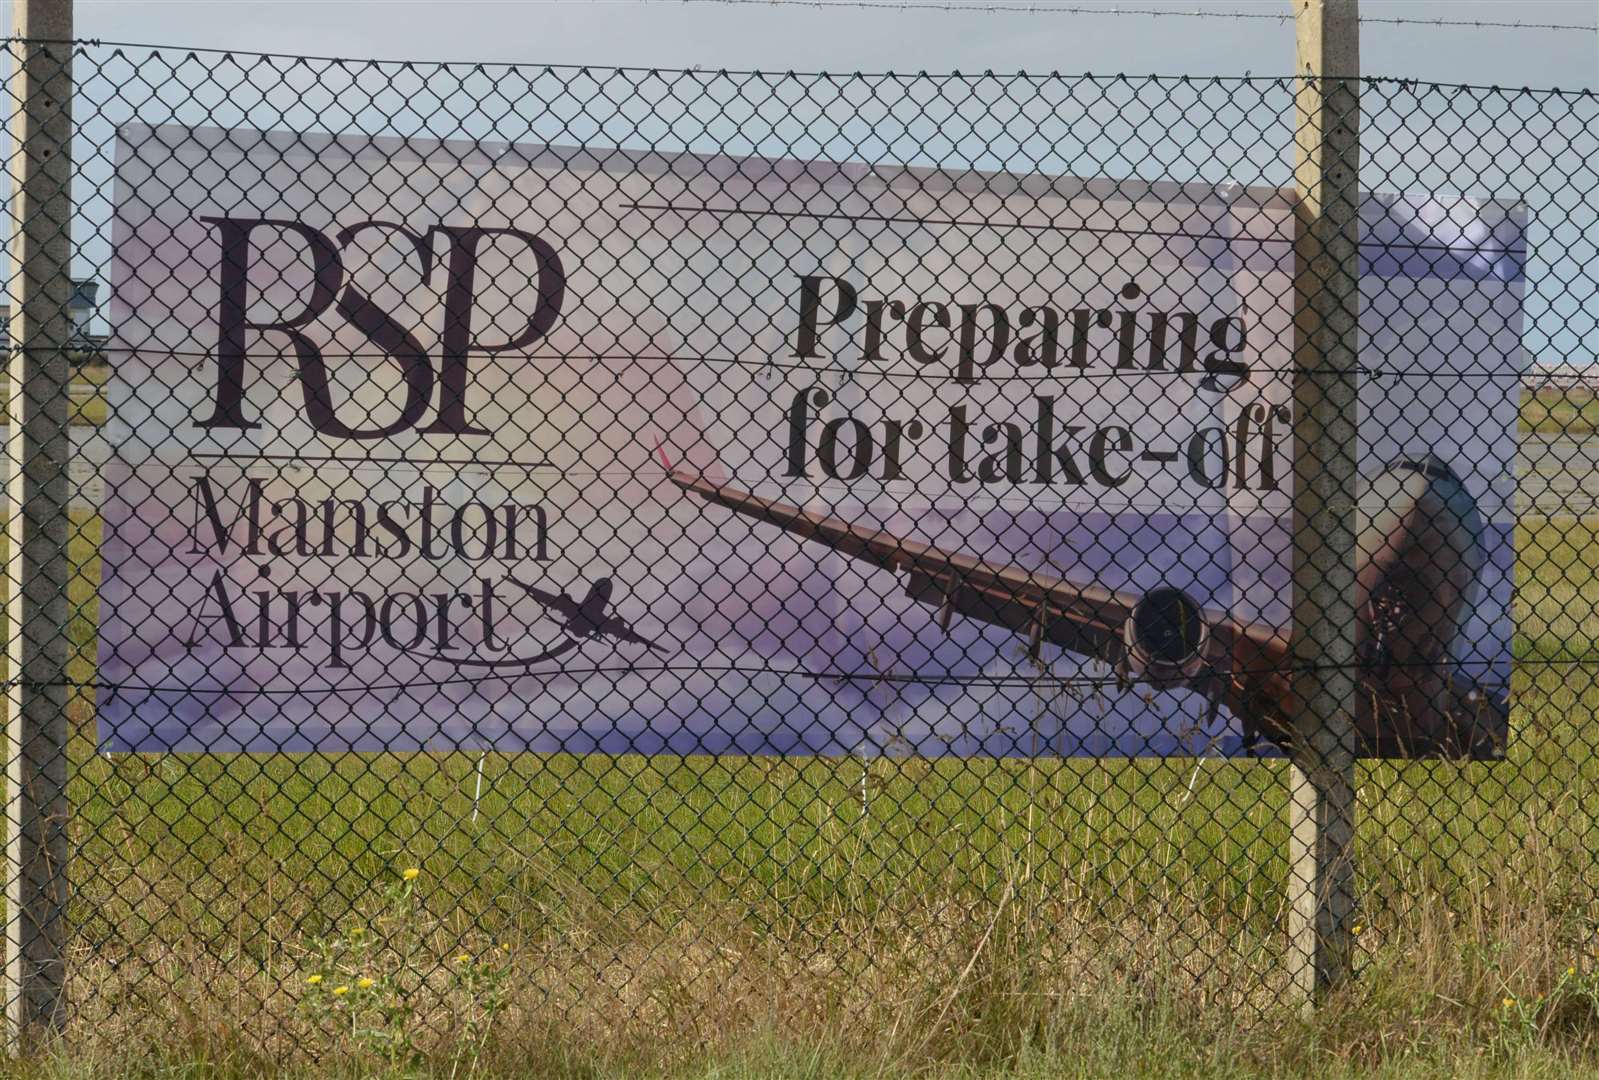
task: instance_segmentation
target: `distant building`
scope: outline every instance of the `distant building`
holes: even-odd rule
[[[68,314],[71,321],[71,333],[70,344],[73,349],[95,354],[97,359],[104,360],[102,351],[107,339],[107,335],[91,333],[90,327],[91,321],[97,309],[99,282],[87,279],[74,279],[72,292],[68,301]],[[9,297],[0,298],[0,343],[9,344],[10,308]]]
[[[1599,365],[1591,363],[1584,365],[1572,363],[1535,363],[1527,366],[1523,379],[1523,386],[1531,390],[1548,389],[1579,389],[1594,390],[1599,389]]]

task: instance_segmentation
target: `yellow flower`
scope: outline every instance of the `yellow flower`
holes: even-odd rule
[[[333,995],[338,996],[346,995],[350,989],[348,985],[340,985],[332,990]]]
[[[456,963],[466,963],[471,959],[470,954],[462,953],[455,957]]]
[[[354,927],[349,932],[351,937],[358,938],[364,934],[364,928],[360,927]]]
[[[1510,997],[1507,997],[1502,1000],[1502,1007],[1503,1007],[1508,1009],[1514,1005],[1514,999]]]
[[[405,881],[412,881],[419,877],[421,872],[419,868],[415,867],[411,867],[404,870],[402,876]]]
[[[375,985],[375,980],[369,977],[361,977],[356,984],[359,989],[368,989]]]
[[[313,986],[321,984],[324,980],[324,976],[321,974],[312,974],[307,980],[307,984]]]
[[[1576,968],[1573,966],[1567,968],[1567,976],[1576,976]]]
[[[1351,934],[1357,935],[1361,933],[1363,926],[1357,923],[1351,929]]]
[[[501,948],[505,953],[511,953],[511,945],[508,943],[502,943]]]

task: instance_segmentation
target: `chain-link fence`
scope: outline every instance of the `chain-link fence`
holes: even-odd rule
[[[73,282],[39,282],[11,352],[12,585],[34,543],[35,607],[12,606],[11,654],[46,666],[9,684],[35,711],[9,807],[40,831],[8,873],[31,914],[18,934],[65,959],[63,1014],[76,1038],[139,1039],[142,1028],[225,1014],[265,1045],[311,1052],[333,1031],[400,1053],[506,1018],[609,1039],[660,1037],[774,1009],[863,1017],[926,986],[929,1040],[979,992],[1066,996],[1173,976],[1232,1009],[1274,1009],[1290,979],[1289,755],[1306,748],[1292,677],[1321,669],[1294,650],[1295,498],[1306,490],[1304,387],[1329,372],[1358,391],[1358,506],[1336,508],[1352,549],[1354,623],[1315,631],[1352,649],[1358,807],[1352,930],[1362,956],[1497,889],[1558,891],[1550,932],[1582,954],[1599,912],[1594,814],[1595,476],[1599,110],[1592,94],[1361,80],[1356,253],[1325,250],[1294,194],[1298,88],[1292,79],[753,73],[380,62],[10,41],[9,61],[43,70],[33,101],[10,99],[13,174],[70,101],[70,162],[36,160],[58,199],[12,202],[12,232],[68,246]],[[1314,325],[1358,312],[1358,368],[1320,364]],[[65,507],[64,545],[23,508]]]

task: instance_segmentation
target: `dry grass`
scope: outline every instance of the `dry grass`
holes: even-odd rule
[[[1189,1075],[1328,1075],[1409,1064],[1444,1075],[1468,1065],[1599,1070],[1599,1014],[1593,978],[1562,979],[1582,950],[1561,915],[1506,906],[1522,893],[1484,880],[1481,907],[1461,914],[1427,904],[1367,934],[1361,981],[1307,1022],[1281,1006],[1277,945],[1270,938],[1192,915],[1112,925],[1011,884],[1008,903],[972,908],[954,898],[911,898],[902,908],[816,930],[752,928],[746,910],[679,912],[670,926],[612,921],[516,946],[506,963],[512,987],[507,1006],[487,1033],[468,1046],[471,995],[447,971],[459,942],[440,932],[417,980],[416,1057],[396,1063],[353,1034],[342,1018],[301,1008],[310,992],[287,947],[280,967],[174,948],[130,981],[104,957],[87,958],[80,975],[97,988],[73,1035],[71,1055],[37,1063],[25,1072],[155,1073],[183,1066],[215,1075],[322,1074],[689,1075],[764,1055],[769,1066],[808,1058],[822,1067],[805,1075],[1002,1075],[1034,1068],[1056,1076],[1096,1062]],[[423,958],[404,949],[372,958],[398,972]]]
[[[872,888],[864,879],[796,916],[790,896],[758,890],[718,894],[680,883],[624,900],[546,857],[527,857],[519,873],[539,877],[539,889],[494,889],[492,918],[468,913],[449,879],[425,868],[413,887],[402,882],[400,861],[379,867],[346,916],[330,921],[301,874],[239,880],[240,865],[221,865],[207,882],[228,883],[241,895],[215,897],[219,926],[208,934],[173,917],[196,882],[129,881],[127,934],[77,946],[68,1048],[18,1067],[17,1075],[845,1076],[1016,1077],[1076,1075],[1307,1076],[1599,1075],[1599,900],[1591,851],[1569,841],[1581,800],[1518,805],[1524,828],[1499,858],[1474,860],[1441,889],[1422,861],[1362,860],[1362,882],[1376,903],[1360,934],[1360,978],[1305,1020],[1285,995],[1281,909],[1214,904],[1214,884],[1180,861],[1166,867],[1162,887],[1118,904],[1089,881],[1042,871],[1059,854],[1018,842],[993,846],[987,881],[963,874]],[[375,985],[334,1000],[328,990],[364,975]]]

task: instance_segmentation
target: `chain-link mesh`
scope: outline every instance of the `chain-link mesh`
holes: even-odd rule
[[[29,758],[41,775],[65,765],[64,897],[45,906],[66,958],[65,1017],[79,1037],[220,1010],[273,1046],[311,1053],[334,1031],[404,1054],[504,1016],[610,1039],[652,1038],[763,1015],[777,998],[864,1020],[933,974],[929,1040],[980,985],[1057,995],[1174,974],[1234,1009],[1273,1009],[1289,982],[1288,755],[1307,730],[1293,706],[1294,491],[1315,478],[1295,453],[1296,389],[1318,374],[1313,338],[1331,266],[1294,195],[1297,84],[1287,79],[750,73],[374,62],[11,41],[10,64],[71,64],[70,215],[42,227],[69,240],[73,285],[12,350],[13,417],[55,399],[71,449],[56,465],[13,431],[9,467],[40,475],[30,506],[66,497],[65,619],[9,631],[13,644],[67,643],[66,739]],[[1356,927],[1363,955],[1416,907],[1456,910],[1532,847],[1554,860],[1578,951],[1595,913],[1594,755],[1594,368],[1599,111],[1591,94],[1377,81],[1359,84],[1358,402],[1355,624],[1315,630],[1355,649]],[[11,95],[14,161],[18,114],[67,108]]]

